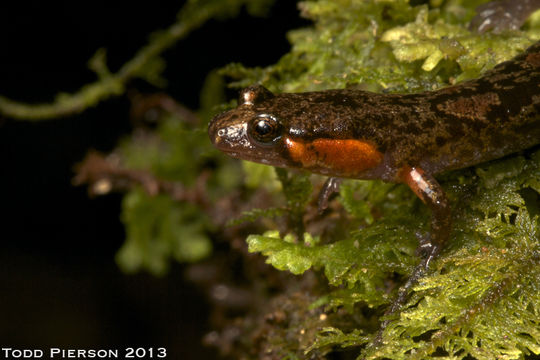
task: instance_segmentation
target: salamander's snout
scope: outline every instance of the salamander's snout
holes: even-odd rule
[[[208,128],[208,132],[210,139],[216,148],[222,151],[231,152],[239,151],[246,146],[247,142],[246,130],[247,126],[245,122],[241,121],[237,121],[236,116],[232,115],[231,112],[225,112],[214,117],[210,123]]]
[[[214,146],[217,146],[217,142],[218,144],[220,140],[220,137],[216,136],[219,131],[219,125],[218,121],[215,121],[219,118],[219,114],[217,116],[213,118],[208,127],[208,134],[211,141]]]

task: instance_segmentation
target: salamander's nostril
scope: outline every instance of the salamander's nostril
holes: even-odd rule
[[[215,146],[220,140],[220,136],[222,136],[222,129],[219,129],[215,121],[211,121],[209,125],[208,130],[208,134],[211,141]]]

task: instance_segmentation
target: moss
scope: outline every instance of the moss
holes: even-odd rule
[[[163,275],[167,273],[171,258],[179,262],[196,262],[208,256],[212,250],[212,244],[205,230],[208,226],[208,220],[196,207],[185,204],[180,204],[167,196],[150,196],[140,189],[136,189],[125,196],[122,205],[122,220],[126,228],[126,240],[116,256],[117,262],[124,271],[131,273],[144,269],[156,275]]]
[[[382,334],[381,346],[373,346],[374,330],[371,323],[361,321],[344,329],[334,326],[323,328],[305,351],[307,356],[314,351],[325,353],[336,347],[356,347],[360,359],[427,359],[436,358],[519,359],[531,354],[540,354],[540,303],[539,224],[538,215],[540,150],[444,175],[440,180],[453,203],[454,228],[449,246],[435,262],[431,272],[415,286],[403,311],[387,319],[389,324]],[[538,26],[533,19],[524,31],[509,32],[499,35],[478,35],[467,30],[466,25],[473,15],[476,2],[448,1],[440,5],[411,7],[406,1],[303,1],[300,6],[302,14],[315,22],[311,27],[293,31],[289,35],[293,50],[272,67],[249,69],[234,63],[220,72],[234,79],[230,86],[239,87],[258,82],[275,91],[304,91],[357,86],[376,91],[416,91],[431,90],[473,77],[520,52],[538,38]],[[349,221],[338,235],[324,240],[313,234],[305,233],[302,240],[291,227],[289,235],[281,236],[274,230],[247,238],[250,252],[261,252],[275,268],[300,275],[311,269],[324,275],[329,287],[312,306],[332,312],[345,308],[352,317],[367,308],[380,310],[393,299],[397,279],[406,279],[419,259],[414,254],[418,232],[426,232],[429,215],[418,201],[404,187],[372,182],[350,181],[343,185],[339,200],[347,212]],[[282,181],[290,210],[297,189]]]

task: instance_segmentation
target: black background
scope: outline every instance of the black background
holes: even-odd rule
[[[125,96],[106,101],[80,115],[62,119],[33,123],[0,118],[0,346],[46,350],[50,347],[121,349],[127,346],[167,347],[170,359],[211,359],[217,357],[214,351],[202,345],[201,338],[209,329],[207,319],[208,310],[202,293],[183,279],[183,265],[174,265],[169,275],[163,278],[155,278],[147,274],[127,275],[121,273],[114,261],[114,255],[123,242],[124,232],[119,216],[121,196],[116,194],[89,200],[85,187],[71,187],[74,166],[90,148],[105,152],[112,150],[119,138],[130,133],[129,102]],[[172,24],[182,1],[155,1],[151,2],[54,0],[46,1],[0,1],[0,94],[16,100],[31,102],[50,102],[58,91],[72,92],[96,78],[85,64],[98,48],[106,47],[110,69],[114,71],[146,43],[148,34]],[[228,21],[211,21],[164,54],[167,64],[165,76],[169,83],[165,91],[190,108],[197,109],[200,88],[208,71],[234,61],[250,65],[271,65],[290,49],[285,37],[286,31],[304,24],[298,17],[295,1],[280,0],[267,18],[251,18],[244,12],[239,18]]]

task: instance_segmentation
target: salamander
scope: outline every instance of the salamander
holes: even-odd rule
[[[315,92],[274,94],[262,86],[255,85],[242,90],[238,107],[215,117],[211,122],[208,130],[211,141],[220,150],[233,157],[275,166],[306,169],[312,172],[329,176],[362,179],[381,179],[388,182],[405,183],[434,211],[431,236],[435,245],[444,242],[448,236],[450,223],[447,197],[433,176],[448,170],[464,168],[540,144],[540,41],[513,59],[498,65],[480,78],[438,90],[414,94],[382,94],[350,89]]]
[[[437,90],[411,94],[382,94],[353,89],[341,89],[316,92],[275,94],[258,84],[242,90],[237,108],[215,116],[208,127],[209,138],[217,148],[233,157],[279,167],[306,169],[314,173],[330,176],[329,187],[335,188],[334,178],[381,179],[386,182],[405,183],[432,210],[430,237],[421,241],[420,249],[425,256],[400,293],[390,312],[394,311],[405,299],[406,291],[424,272],[443,247],[451,232],[451,215],[449,201],[434,176],[445,171],[468,167],[532,147],[540,143],[540,41],[511,60],[499,64],[479,78]]]

